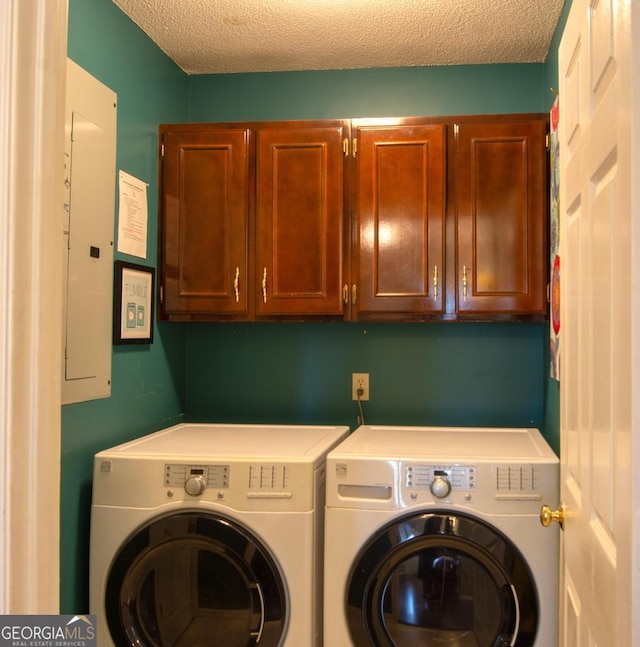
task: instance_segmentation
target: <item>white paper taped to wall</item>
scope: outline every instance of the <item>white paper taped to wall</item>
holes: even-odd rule
[[[147,205],[147,184],[120,169],[119,174],[119,203],[117,251],[134,256],[146,259],[147,247],[148,210]]]

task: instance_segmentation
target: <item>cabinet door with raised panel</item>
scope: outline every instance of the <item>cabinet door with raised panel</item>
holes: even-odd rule
[[[548,257],[547,246],[547,169],[546,146],[547,121],[543,118],[519,121],[501,121],[500,116],[488,121],[457,124],[455,164],[456,270],[456,310],[458,314],[524,314],[545,315],[547,309],[546,282]]]
[[[446,172],[446,126],[442,124],[406,124],[391,125],[363,125],[356,128],[357,140],[356,201],[357,220],[354,249],[356,282],[354,291],[356,316],[360,319],[439,313],[444,312],[444,228]]]
[[[248,264],[249,166],[249,129],[217,129],[213,128],[194,132],[161,132],[164,154],[162,162],[161,248],[162,264],[160,309],[164,315],[236,316],[244,319],[250,312]]]
[[[256,252],[257,316],[342,316],[344,309],[342,293],[344,189],[344,166],[343,139],[348,133],[348,123],[323,121],[316,126],[312,123],[279,125],[258,128],[256,132]]]

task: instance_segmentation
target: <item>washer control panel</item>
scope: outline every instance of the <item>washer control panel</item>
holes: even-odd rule
[[[477,468],[472,465],[432,465],[412,463],[405,465],[405,487],[413,491],[428,490],[437,498],[445,498],[453,491],[474,491],[477,487]]]
[[[240,481],[244,481],[243,489],[248,499],[275,498],[288,499],[292,497],[291,469],[289,465],[283,464],[255,464],[251,463],[238,468],[234,484],[235,490],[242,487]],[[230,478],[232,467],[228,464],[187,464],[171,463],[164,465],[164,486],[171,488],[183,488],[190,496],[200,496],[206,489],[225,490],[230,487]],[[227,498],[221,492],[217,498]]]
[[[186,492],[193,496],[197,496],[203,493],[206,488],[225,489],[229,487],[230,475],[230,465],[201,465],[177,464],[173,463],[164,465],[164,485],[167,487],[184,487]]]

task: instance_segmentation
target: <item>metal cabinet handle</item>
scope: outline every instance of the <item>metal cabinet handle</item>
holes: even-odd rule
[[[343,303],[344,305],[348,305],[349,300],[348,289],[348,285],[344,283],[343,290]]]
[[[239,301],[239,267],[236,267],[235,273],[234,284],[235,300],[237,304]]]
[[[354,284],[352,286],[352,304],[355,305],[357,304],[357,286],[358,285]]]
[[[438,294],[438,267],[436,264],[434,267],[433,285],[434,293],[434,298],[436,298],[437,300]]]
[[[263,269],[262,283],[263,301],[265,304],[267,301],[267,269],[265,266]]]
[[[463,265],[463,298],[466,302],[467,296],[467,267]]]

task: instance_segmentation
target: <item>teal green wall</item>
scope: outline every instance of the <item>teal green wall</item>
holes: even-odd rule
[[[365,405],[365,420],[370,423],[521,426],[534,425],[544,430],[545,407],[547,324],[348,324],[212,324],[190,325],[186,331],[187,413],[192,419],[326,422],[355,425],[357,411],[350,397],[350,373],[368,371],[371,379],[371,401]],[[534,112],[546,111],[543,64],[531,65],[501,65],[196,76],[189,79],[189,114],[191,122],[275,119]]]
[[[114,347],[112,367],[112,397],[105,399],[62,407],[61,488],[61,613],[88,613],[88,548],[92,469],[92,458],[97,451],[181,420],[184,409],[184,331],[182,326],[156,325],[154,345],[129,347]],[[148,258],[144,260],[120,254],[115,258],[157,266],[157,135],[159,122],[184,121],[187,117],[187,77],[109,0],[69,0],[68,56],[116,93],[118,100],[117,166],[148,183],[149,221]]]
[[[542,85],[544,69],[542,64],[520,65],[492,65],[297,72],[191,76],[189,82],[189,121],[223,121],[401,116],[504,113],[513,112],[540,112],[546,110],[546,96]]]
[[[418,324],[372,324],[328,323],[246,324],[198,324],[190,326],[187,336],[187,410],[192,419],[252,422],[293,422],[356,425],[357,405],[351,399],[351,372],[370,372],[370,401],[363,404],[366,423],[374,424],[521,426],[543,427],[544,358],[546,327],[540,324],[471,324],[440,323]]]
[[[558,48],[573,0],[566,0],[563,8],[549,51],[544,67],[544,88],[546,92],[546,109],[550,110],[559,89],[558,58]],[[558,381],[549,377],[547,380],[545,396],[545,436],[558,455],[560,450],[560,385]],[[549,355],[549,341],[547,337],[547,364]]]
[[[546,109],[550,109],[553,102],[559,89],[558,60],[558,50],[565,25],[572,4],[572,0],[565,0],[564,4],[553,39],[552,40],[544,67],[544,88],[546,92]]]
[[[182,324],[156,323],[154,345],[113,348],[112,398],[62,407],[61,613],[88,612],[88,547],[92,457],[96,451],[185,419],[198,420],[356,424],[357,410],[349,398],[350,372],[367,370],[371,375],[371,400],[364,408],[367,423],[540,426],[557,451],[557,389],[547,377],[547,324]],[[117,167],[149,183],[149,257],[143,263],[157,265],[157,125],[169,122],[526,112],[545,112],[550,104],[549,87],[553,72],[548,65],[507,65],[222,75],[186,77],[110,0],[69,0],[69,56],[118,94]],[[116,254],[116,259],[140,260]]]

